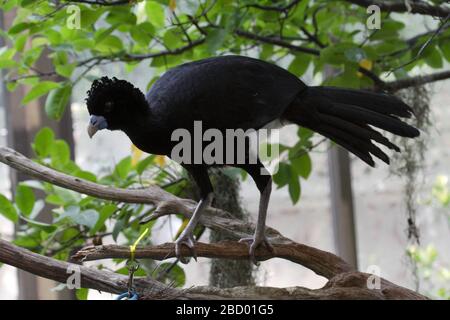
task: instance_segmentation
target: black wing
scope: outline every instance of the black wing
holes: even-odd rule
[[[291,73],[275,65],[260,60],[238,56],[221,56],[184,64],[168,71],[156,82],[147,95],[147,99],[153,112],[167,128],[191,128],[194,120],[201,120],[204,128],[216,128],[223,129],[228,128],[257,129],[280,117],[298,93],[306,89],[306,85]]]

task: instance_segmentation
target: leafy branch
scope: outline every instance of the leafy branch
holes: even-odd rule
[[[284,237],[276,230],[268,228],[268,236],[273,239],[275,249],[272,254],[262,247],[257,253],[258,259],[263,260],[280,257],[305,266],[330,280],[323,288],[314,290],[298,287],[287,289],[278,289],[267,287],[247,287],[231,289],[220,289],[212,287],[195,287],[188,289],[176,289],[151,278],[140,278],[136,280],[136,289],[143,299],[165,298],[180,299],[250,298],[319,299],[347,299],[351,298],[380,299],[424,299],[426,298],[408,289],[400,287],[384,279],[380,279],[380,289],[370,289],[367,285],[371,275],[355,271],[344,261],[331,253],[296,243]],[[157,207],[153,219],[178,211],[189,217],[195,205],[192,201],[178,198],[156,186],[152,186],[145,190],[130,190],[108,187],[59,172],[34,162],[13,150],[6,148],[0,148],[0,161],[28,175],[72,190],[106,199],[124,202],[145,203],[155,203]],[[37,275],[65,283],[70,275],[66,272],[72,264],[60,261],[37,254],[0,239],[0,261],[27,271]],[[119,274],[108,271],[76,265],[81,273],[81,285],[85,288],[90,288],[113,293],[119,293],[126,290],[127,277]],[[209,208],[208,214],[202,217],[201,223],[206,227],[227,232],[239,237],[251,234],[255,225],[228,218],[229,214],[221,210]],[[248,254],[246,245],[230,241],[211,244],[197,243],[198,256],[213,258],[246,259]],[[129,247],[113,246],[95,246],[81,249],[73,258],[83,261],[110,258],[129,258]],[[164,244],[163,245],[140,248],[135,252],[138,259],[149,259],[164,260],[174,255],[174,244]]]

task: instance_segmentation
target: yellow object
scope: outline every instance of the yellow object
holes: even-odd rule
[[[143,154],[143,151],[138,148],[133,144],[132,145],[131,149],[132,154],[132,158],[131,163],[133,167],[137,165],[137,164],[141,158]]]
[[[161,155],[157,155],[155,158],[155,162],[161,167],[165,166],[166,162],[165,156]]]
[[[130,256],[131,254],[130,260],[133,261],[134,261],[135,257],[135,254],[136,248],[139,243],[144,237],[148,232],[149,231],[149,227],[147,227],[134,243],[134,244],[130,246]]]
[[[367,70],[372,70],[373,66],[373,62],[370,60],[366,59],[362,59],[359,63],[359,66]],[[363,77],[363,75],[362,73],[358,71],[357,74],[358,77]]]
[[[171,11],[175,11],[176,7],[176,0],[170,0],[169,5],[169,7]]]

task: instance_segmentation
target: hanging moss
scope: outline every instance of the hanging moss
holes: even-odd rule
[[[420,182],[421,170],[423,167],[427,147],[425,135],[423,133],[419,138],[412,140],[399,137],[394,138],[396,144],[400,146],[402,152],[395,155],[392,168],[392,172],[404,178],[405,179],[404,188],[404,194],[407,217],[407,230],[408,240],[420,244],[420,236],[418,228],[416,224],[417,202],[417,193]],[[417,86],[399,91],[397,95],[404,101],[412,107],[415,113],[416,117],[412,118],[410,122],[424,133],[430,125],[429,93],[425,86]]]
[[[427,142],[425,134],[430,126],[429,88],[422,86],[417,86],[401,90],[397,94],[400,98],[413,108],[416,117],[412,118],[410,123],[418,128],[422,131],[422,135],[416,139],[406,139],[399,137],[394,137],[394,143],[401,147],[402,152],[395,155],[391,172],[401,177],[404,181],[403,192],[407,218],[407,237],[410,244],[420,244],[420,234],[419,229],[416,223],[417,209],[417,198],[419,186],[422,184],[423,177],[422,172],[424,165],[425,154],[427,150]],[[417,272],[417,267],[414,261],[410,259],[417,289],[419,288],[419,280]]]

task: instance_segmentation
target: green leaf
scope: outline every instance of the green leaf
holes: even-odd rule
[[[33,209],[35,202],[35,197],[34,193],[31,188],[27,186],[22,184],[18,184],[15,195],[15,202],[18,208],[21,212],[23,215],[28,216],[30,215]]]
[[[147,1],[145,5],[146,12],[148,19],[152,24],[153,25],[157,27],[163,27],[165,23],[164,18],[165,20],[165,15],[163,6],[160,4],[154,1]]]
[[[130,30],[130,34],[133,39],[134,40],[141,45],[148,45],[151,40],[153,35],[155,31],[153,25],[149,22],[145,22],[135,26]]]
[[[142,174],[148,166],[154,162],[155,156],[156,155],[152,155],[148,156],[139,162],[136,167],[136,171],[139,175],[143,175]]]
[[[21,104],[26,104],[31,101],[34,100],[47,93],[51,90],[60,87],[60,84],[50,81],[43,81],[38,83],[26,94],[22,100]]]
[[[131,159],[131,157],[129,156],[124,158],[116,165],[114,172],[120,177],[120,179],[124,180],[126,179],[128,174],[132,168]]]
[[[95,46],[96,48],[95,43],[93,39],[83,38],[79,38],[81,39],[76,39],[72,41],[71,42],[71,43],[76,51],[82,51],[88,49],[93,49]]]
[[[78,171],[74,173],[74,176],[93,182],[96,182],[97,180],[97,176],[89,171],[79,170]]]
[[[80,200],[80,195],[77,193],[73,191],[62,188],[61,187],[53,186],[53,194],[49,194],[46,198],[46,202],[60,206],[65,206],[71,204],[75,204],[79,202]]]
[[[147,274],[145,270],[141,267],[139,267],[136,271],[134,275],[139,277],[143,277],[147,276]],[[127,267],[125,266],[115,271],[115,273],[121,274],[124,275],[128,275],[129,273],[129,271]]]
[[[70,161],[70,149],[67,143],[63,140],[57,140],[52,143],[50,150],[51,162],[51,163],[53,167],[57,168],[61,168]]]
[[[18,214],[14,206],[13,205],[4,195],[0,194],[0,214],[1,214],[11,221],[15,223],[18,221]]]
[[[439,69],[443,67],[443,60],[441,54],[436,46],[431,45],[424,50],[423,55],[425,62],[431,67],[437,69]]]
[[[19,33],[32,27],[34,24],[27,22],[20,22],[22,23],[18,23],[11,27],[8,32],[11,35],[15,35]]]
[[[118,220],[117,220],[113,228],[112,234],[113,240],[117,242],[117,239],[119,234],[125,227],[126,222],[125,219],[120,219]]]
[[[448,41],[443,41],[439,43],[440,50],[441,50],[445,59],[449,62],[450,62],[450,41],[446,40]]]
[[[214,54],[222,45],[225,40],[225,39],[227,32],[225,29],[219,28],[220,29],[215,29],[208,33],[207,37],[206,38],[206,43],[208,51],[212,54]]]
[[[322,62],[334,65],[339,65],[348,62],[348,59],[346,55],[346,52],[352,49],[356,49],[355,45],[351,43],[343,43],[327,47],[322,50],[320,54],[320,59]]]
[[[310,62],[311,60],[309,56],[310,55],[302,54],[297,54],[293,60],[292,61],[287,70],[299,77],[303,75],[307,70]]]
[[[45,111],[49,117],[55,120],[60,120],[69,102],[72,91],[72,86],[69,84],[67,84],[62,87],[52,90],[47,97],[45,105]]]
[[[278,188],[280,188],[288,184],[290,180],[291,171],[289,165],[285,163],[281,162],[279,165],[278,170],[273,177],[273,181],[277,184]]]
[[[23,216],[21,216],[21,220],[23,220],[26,222],[31,226],[35,227],[44,231],[49,234],[54,232],[57,228],[56,226],[49,224],[33,220]]]
[[[367,58],[367,56],[364,50],[358,47],[353,47],[355,48],[350,48],[344,51],[344,54],[347,59],[352,62],[359,62],[362,60]]]
[[[173,29],[169,29],[171,30],[166,31],[163,37],[163,41],[165,46],[170,49],[172,50],[175,49],[180,41],[180,37]]]
[[[110,35],[106,37],[101,41],[97,43],[96,42],[95,49],[97,50],[104,53],[112,53],[120,51],[123,49],[123,45],[122,40],[118,37],[114,35]]]
[[[59,65],[56,65],[55,67],[55,71],[60,75],[64,77],[69,78],[72,74],[76,66],[76,64],[63,64]]]
[[[79,225],[80,224],[84,225],[90,228],[94,228],[99,218],[99,214],[96,210],[92,209],[88,209],[81,212],[76,221]]]
[[[9,59],[0,58],[0,69],[7,68],[15,67],[17,64],[17,62],[13,60]]]
[[[178,265],[173,266],[172,263],[160,263],[159,268],[160,272],[164,274],[164,277],[161,277],[161,279],[164,283],[168,284],[172,284],[176,287],[183,287],[186,281],[186,276],[184,270]],[[170,271],[168,272],[165,270],[169,270],[170,267]]]
[[[97,222],[99,218],[99,214],[96,210],[90,209],[82,211],[81,212],[80,207],[76,206],[70,206],[56,220],[55,222],[58,222],[66,218],[68,218],[77,224],[86,226],[90,229],[94,227]]]
[[[298,137],[302,140],[309,140],[314,134],[315,133],[311,130],[307,128],[303,127],[299,127],[299,128],[297,132]]]
[[[290,177],[289,185],[288,187],[290,196],[293,203],[296,204],[300,198],[300,194],[301,190],[300,182],[298,177],[296,174],[292,174]]]
[[[312,168],[312,163],[309,154],[304,154],[304,155],[290,159],[290,160],[292,167],[296,173],[305,179],[307,179],[309,176],[311,172]]]
[[[112,214],[116,212],[117,208],[117,206],[112,204],[102,207],[99,213],[99,217],[94,227],[90,230],[90,234],[93,235],[97,232],[103,227],[105,222]]]
[[[78,300],[87,300],[88,296],[88,294],[89,290],[86,288],[78,288],[80,289],[76,289],[76,296]]]
[[[54,139],[54,133],[51,128],[45,127],[44,127],[37,133],[35,137],[33,146],[34,150],[39,157],[45,157],[49,156],[51,147],[53,145]]]

